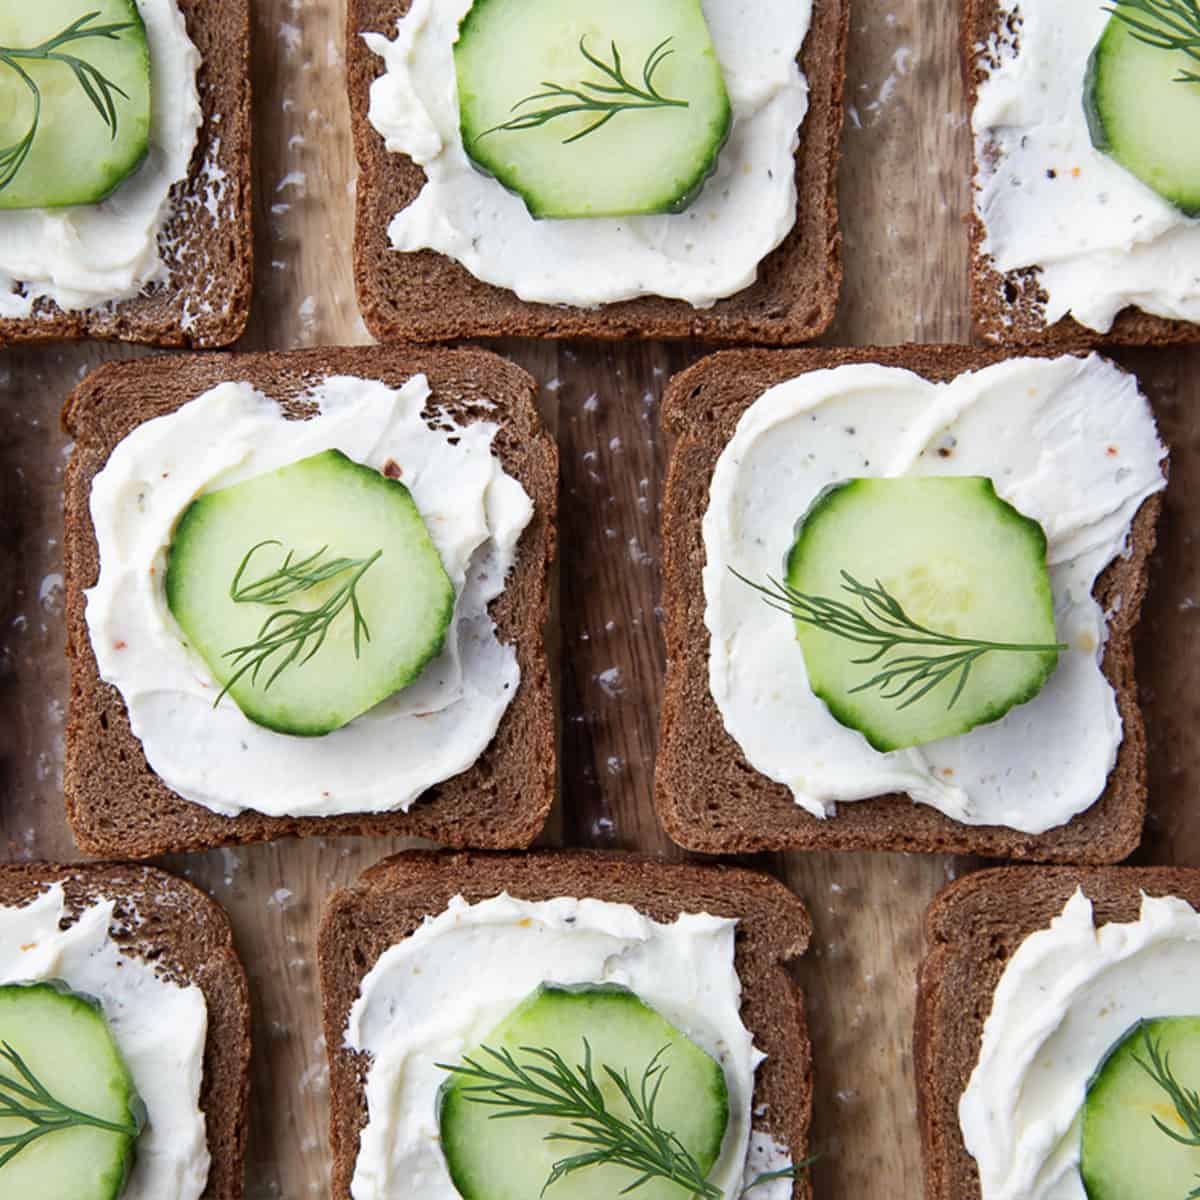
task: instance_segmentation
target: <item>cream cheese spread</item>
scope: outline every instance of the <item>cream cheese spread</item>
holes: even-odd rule
[[[64,310],[75,311],[135,296],[151,283],[164,279],[167,271],[159,252],[159,238],[170,212],[172,187],[187,177],[203,116],[195,79],[202,58],[188,36],[185,20],[174,0],[136,0],[146,28],[152,67],[152,124],[148,157],[141,167],[101,204],[58,209],[0,211],[0,318],[28,319],[39,299],[51,300]],[[47,27],[46,37],[58,31]]]
[[[1044,318],[1049,325],[1068,315],[1089,328],[1107,333],[1119,311],[1130,305],[1160,317],[1200,322],[1200,220],[1189,218],[1092,145],[1084,112],[1083,90],[1089,57],[1110,18],[1110,8],[1097,0],[1026,0],[1005,10],[1018,16],[1016,40],[995,41],[986,48],[996,61],[980,84],[973,119],[977,168],[975,206],[987,232],[982,247],[1001,273],[1038,266],[1040,286],[1048,293]]]
[[[709,684],[727,730],[756,770],[789,787],[799,805],[819,818],[833,815],[837,804],[900,792],[965,824],[1002,825],[1035,834],[1062,824],[1100,797],[1123,734],[1114,694],[1100,668],[1106,634],[1105,616],[1090,593],[1101,570],[1125,549],[1133,518],[1144,500],[1166,486],[1161,467],[1165,455],[1150,411],[1133,378],[1094,354],[1087,358],[1016,359],[937,385],[907,371],[870,364],[812,372],[771,389],[746,411],[716,467],[703,523],[705,623],[710,634]],[[799,520],[824,487],[852,476],[989,475],[1000,495],[1045,528],[1059,639],[1071,646],[1039,695],[993,724],[913,749],[880,754],[856,731],[840,724],[811,690],[790,616],[773,610],[730,569],[758,582],[780,576]]]
[[[1048,929],[1034,933],[1021,944],[1004,970],[984,1031],[980,1056],[958,1109],[965,1145],[978,1164],[983,1200],[1088,1200],[1079,1174],[1081,1127],[1079,1118],[1090,1080],[1109,1052],[1139,1020],[1197,1014],[1196,980],[1200,975],[1200,916],[1183,899],[1143,897],[1139,921],[1094,928],[1091,902],[1078,890]]]
[[[204,1114],[199,1107],[207,1029],[207,1010],[203,992],[195,986],[182,987],[161,977],[148,962],[123,952],[109,934],[115,904],[103,898],[87,909],[66,930],[59,927],[66,914],[62,885],[55,884],[25,907],[0,907],[0,984],[61,980],[74,990],[99,1000],[111,1031],[147,1110],[148,1121],[137,1143],[136,1161],[120,1200],[198,1200],[205,1190],[210,1166]]]
[[[669,924],[656,922],[628,905],[589,899],[562,898],[534,903],[503,895],[474,905],[457,896],[445,912],[430,918],[410,937],[388,949],[366,975],[350,1015],[344,1044],[371,1057],[366,1086],[368,1113],[351,1188],[352,1200],[384,1200],[417,1194],[424,1200],[458,1200],[439,1143],[436,1096],[446,1076],[435,1064],[456,1061],[489,1034],[511,1010],[540,984],[616,983],[629,988],[723,1065],[729,1094],[730,1118],[721,1156],[709,1178],[732,1200],[739,1196],[751,1138],[751,1106],[755,1069],[762,1059],[740,1017],[741,985],[734,966],[735,920],[685,913]],[[754,1143],[754,1162],[786,1167],[786,1152],[760,1135]],[[790,1184],[783,1189],[768,1200],[787,1200]]]
[[[369,119],[391,151],[406,154],[422,167],[428,179],[417,199],[393,219],[389,232],[393,247],[403,252],[429,248],[455,258],[479,280],[514,291],[523,301],[593,306],[649,295],[683,299],[702,309],[753,284],[760,261],[780,244],[795,222],[794,154],[808,105],[808,83],[795,62],[811,24],[812,0],[702,0],[733,110],[734,127],[714,173],[697,200],[683,213],[615,219],[534,220],[521,199],[473,167],[461,142],[453,49],[461,22],[474,0],[415,0],[392,40],[380,33],[363,34],[368,47],[385,60],[386,72],[372,84]]]
[[[506,473],[491,448],[498,426],[484,419],[461,427],[445,413],[436,413],[435,428],[421,416],[431,392],[423,374],[397,391],[379,382],[347,377],[328,378],[303,398],[315,408],[310,420],[288,420],[278,404],[244,383],[224,383],[168,415],[142,424],[120,443],[92,485],[91,508],[101,563],[99,583],[87,593],[87,624],[102,679],[119,688],[151,768],[179,795],[229,816],[249,808],[269,815],[310,816],[406,809],[428,788],[469,768],[491,741],[521,679],[514,646],[500,644],[486,606],[502,592],[522,532],[532,517],[532,503],[520,483]],[[219,687],[168,611],[163,583],[168,550],[179,517],[198,495],[252,478],[331,448],[380,471],[390,462],[398,465],[455,588],[457,606],[444,649],[414,683],[342,729],[315,739],[287,736],[256,725],[228,698],[213,706]]]

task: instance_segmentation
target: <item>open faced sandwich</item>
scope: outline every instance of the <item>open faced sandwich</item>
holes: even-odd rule
[[[245,977],[234,950],[231,929],[223,911],[199,890],[159,870],[129,866],[0,866],[0,1195],[13,1200],[241,1200],[250,1050],[250,1011]]]
[[[1192,0],[965,0],[962,45],[971,102],[975,149],[973,309],[977,328],[989,341],[1077,343],[1103,339],[1128,345],[1200,340],[1200,140],[1192,134],[1200,124],[1200,11]]]
[[[665,504],[665,588],[669,666],[656,794],[666,829],[681,844],[706,851],[794,847],[913,849],[1089,861],[1118,861],[1138,844],[1145,805],[1142,729],[1128,662],[1167,455],[1136,379],[1100,357],[1004,357],[961,347],[716,355],[672,382],[666,417],[677,433]]]
[[[251,285],[249,0],[41,0],[0,7],[0,342],[95,337],[170,345],[221,346],[238,338],[248,317]]]
[[[356,276],[365,321],[377,337],[439,340],[477,334],[612,337],[692,337],[793,343],[815,336],[832,320],[840,279],[835,179],[847,6],[839,0],[611,0],[601,5],[585,0],[353,0],[349,7],[350,88],[360,169]]]
[[[775,880],[748,872],[590,853],[542,853],[522,856],[405,854],[386,861],[330,900],[320,935],[320,968],[330,1069],[334,1195],[379,1200],[417,1193],[425,1200],[524,1200],[548,1190],[562,1200],[600,1200],[632,1189],[656,1200],[688,1195],[708,1200],[739,1200],[745,1191],[770,1200],[810,1196],[805,1164],[812,1089],[811,1062],[800,995],[783,966],[807,945],[811,924],[800,901]]]
[[[553,723],[542,634],[552,550],[557,459],[535,413],[529,376],[485,352],[413,353],[360,350],[215,359],[165,359],[104,369],[84,381],[65,417],[78,439],[68,485],[68,585],[74,680],[65,782],[69,814],[81,845],[134,855],[305,832],[412,832],[455,844],[524,845],[541,829],[554,789]]]
[[[1195,1192],[1200,1164],[1200,1008],[1195,987],[1200,961],[1200,871],[1166,868],[997,869],[970,875],[942,892],[927,915],[928,954],[921,968],[914,1054],[929,1200],[1182,1200]]]

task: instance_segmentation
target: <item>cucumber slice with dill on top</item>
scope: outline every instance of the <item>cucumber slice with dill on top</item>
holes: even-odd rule
[[[1200,55],[1200,10],[1192,0],[1142,0],[1138,3],[1119,2],[1089,60],[1084,87],[1084,106],[1093,146],[1113,159],[1187,216],[1200,217]]]
[[[1083,1116],[1080,1170],[1089,1200],[1188,1200],[1200,1185],[1200,1087],[1200,1017],[1175,1017],[1139,1022],[1112,1051],[1089,1085]]]
[[[875,749],[887,752],[961,734],[999,717],[1036,695],[1054,670],[1062,645],[1057,643],[1045,537],[1041,526],[998,497],[991,480],[981,477],[857,478],[826,489],[799,522],[783,582],[745,581],[763,591],[768,602],[793,616],[810,686],[838,721],[861,732]]]
[[[58,1200],[116,1200],[124,1188],[145,1117],[144,1108],[98,1003],[57,983],[0,985],[0,1196]]]
[[[676,1200],[722,1193],[704,1181],[718,1159],[730,1112],[722,1066],[630,990],[616,985],[541,986],[458,1064],[442,1064],[449,1074],[437,1101],[442,1146],[455,1189],[467,1200],[529,1200],[545,1193],[559,1200],[611,1200],[646,1175],[633,1194],[644,1200]],[[680,1174],[676,1183],[655,1172],[653,1155],[622,1163],[612,1152],[614,1148],[637,1155],[636,1135],[642,1135],[642,1146],[654,1140],[651,1127],[671,1140]],[[565,1171],[555,1165],[592,1151],[600,1157]],[[649,1122],[638,1119],[634,1107],[653,1095]],[[601,1140],[588,1144],[571,1135],[590,1132]],[[540,1096],[522,1084],[529,1079],[544,1090]],[[530,1102],[541,1107],[536,1115],[522,1111]],[[619,1080],[626,1080],[631,1091],[624,1095]]]
[[[24,0],[0,5],[0,209],[51,208],[100,203],[138,169],[148,154],[151,125],[151,73],[146,30],[135,0]]]
[[[169,608],[192,646],[201,654],[216,680],[250,720],[281,733],[317,737],[341,727],[414,681],[429,661],[441,652],[455,606],[455,590],[407,487],[331,449],[259,477],[200,496],[180,517],[170,548],[165,589]]]
[[[714,169],[731,127],[732,110],[700,0],[483,0],[476,0],[462,22],[454,50],[463,146],[475,165],[521,197],[535,218],[580,218],[678,212],[693,201]]]

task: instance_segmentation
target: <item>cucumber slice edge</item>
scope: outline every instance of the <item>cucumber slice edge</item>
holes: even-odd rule
[[[65,166],[56,158],[43,165],[43,176],[53,167],[55,176],[61,177],[61,187],[56,195],[47,197],[31,177],[40,160],[38,141],[54,131],[40,127],[27,160],[7,187],[0,189],[0,211],[58,210],[99,205],[111,197],[140,170],[149,156],[153,108],[153,81],[148,32],[136,0],[95,0],[92,6],[100,14],[96,24],[125,23],[131,26],[113,39],[82,41],[77,56],[92,63],[87,47],[100,47],[102,61],[115,53],[125,60],[130,75],[136,75],[137,91],[131,85],[135,80],[126,76],[114,81],[130,93],[113,97],[119,119],[115,134],[106,129],[93,104],[77,82],[72,82],[68,100],[59,102],[72,110],[77,106],[89,125],[95,124],[95,144],[101,148],[102,165],[93,164],[92,176],[79,171],[74,158]],[[124,157],[111,158],[103,154],[119,142],[129,147]],[[43,124],[53,125],[58,114],[43,103]],[[68,64],[54,63],[53,70],[70,71]],[[105,11],[113,7],[121,9],[119,13]],[[66,52],[75,53],[69,45]]]
[[[1083,83],[1082,104],[1091,142],[1095,149],[1108,157],[1167,203],[1190,219],[1200,217],[1200,156],[1196,157],[1192,179],[1185,181],[1177,180],[1166,189],[1157,182],[1147,178],[1140,163],[1119,142],[1129,145],[1127,138],[1118,139],[1110,128],[1110,119],[1105,112],[1106,100],[1102,95],[1106,85],[1107,71],[1119,69],[1122,55],[1149,53],[1154,56],[1162,56],[1163,79],[1154,79],[1154,86],[1167,86],[1166,103],[1182,101],[1186,107],[1190,95],[1193,107],[1200,113],[1200,83],[1186,83],[1170,77],[1166,56],[1174,52],[1147,46],[1134,37],[1127,23],[1113,14],[1089,56]],[[1161,119],[1161,114],[1150,113],[1146,119]],[[1118,96],[1110,98],[1109,102],[1120,105]],[[1173,89],[1188,89],[1176,93]]]
[[[52,1169],[53,1187],[69,1186],[71,1196],[115,1200],[124,1190],[136,1159],[138,1141],[148,1122],[147,1110],[98,997],[74,989],[65,979],[11,981],[0,985],[0,1023],[8,1027],[0,1042],[21,1060],[0,1063],[0,1073],[19,1076],[28,1069],[56,1101],[86,1119],[67,1128],[52,1128],[0,1167],[0,1191],[46,1182],[45,1171]],[[88,1117],[129,1127],[122,1129],[92,1124]],[[32,1128],[32,1124],[15,1117],[0,1121]],[[66,1054],[71,1056],[56,1068],[52,1062]],[[8,1133],[21,1133],[21,1128],[4,1130]]]
[[[1089,1200],[1182,1200],[1200,1181],[1200,1148],[1179,1146],[1153,1123],[1153,1116],[1165,1117],[1174,1106],[1142,1064],[1143,1035],[1154,1030],[1162,1033],[1159,1044],[1180,1032],[1191,1032],[1194,1041],[1200,1041],[1200,1014],[1139,1019],[1109,1048],[1088,1083],[1086,1096],[1080,1115],[1080,1176]],[[1147,1110],[1138,1093],[1143,1089],[1158,1102]],[[1137,1163],[1134,1181],[1123,1168],[1130,1162]],[[1164,1179],[1162,1169],[1165,1162],[1177,1172]],[[1197,1083],[1194,1077],[1179,1079],[1186,1089]],[[1130,1143],[1142,1152],[1132,1154]],[[1193,1071],[1199,1057],[1193,1053]]]

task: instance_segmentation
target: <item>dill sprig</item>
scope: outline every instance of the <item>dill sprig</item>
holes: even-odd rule
[[[72,1108],[54,1097],[11,1044],[6,1041],[0,1044],[0,1120],[24,1122],[29,1127],[21,1132],[0,1137],[0,1170],[21,1152],[45,1136],[76,1127],[86,1126],[136,1138],[141,1131],[135,1123],[110,1122]]]
[[[1196,0],[1118,0],[1107,10],[1129,27],[1133,37],[1149,46],[1169,51],[1179,51],[1200,64],[1200,2]],[[1175,81],[1186,83],[1200,83],[1200,71],[1181,68]]]
[[[1133,1059],[1155,1082],[1167,1095],[1189,1133],[1185,1136],[1168,1127],[1156,1114],[1152,1119],[1161,1132],[1180,1144],[1190,1147],[1200,1147],[1200,1092],[1185,1087],[1179,1082],[1170,1067],[1170,1054],[1162,1052],[1160,1043],[1151,1038],[1150,1032],[1147,1028],[1143,1033],[1146,1059],[1139,1058],[1135,1053]],[[1198,1200],[1200,1196],[1200,1185],[1188,1192],[1187,1200]]]
[[[623,112],[664,108],[688,108],[689,101],[666,98],[655,87],[654,78],[663,63],[675,52],[668,47],[673,38],[667,38],[652,50],[643,64],[641,88],[625,77],[621,55],[614,40],[611,44],[612,63],[605,62],[587,50],[586,36],[580,39],[579,50],[584,59],[610,82],[582,81],[570,87],[542,80],[543,91],[526,97],[515,104],[510,111],[519,115],[480,134],[476,140],[497,132],[516,132],[540,127],[561,117],[582,113],[598,113],[597,120],[574,135],[564,139],[563,144],[569,145],[596,131]],[[541,109],[521,112],[527,105],[548,101]]]
[[[605,1064],[602,1073],[616,1087],[630,1112],[629,1118],[611,1111],[597,1080],[590,1044],[583,1038],[583,1061],[573,1067],[554,1049],[524,1046],[519,1051],[529,1057],[522,1065],[509,1050],[483,1046],[479,1052],[495,1065],[485,1065],[477,1058],[465,1057],[462,1065],[437,1064],[439,1068],[471,1083],[460,1090],[468,1101],[496,1108],[490,1119],[536,1117],[562,1120],[565,1127],[545,1135],[547,1141],[572,1143],[586,1148],[554,1162],[540,1195],[560,1179],[593,1166],[608,1165],[625,1167],[636,1176],[618,1195],[629,1194],[655,1178],[671,1181],[686,1189],[692,1200],[723,1200],[723,1191],[706,1178],[697,1160],[676,1135],[659,1124],[655,1109],[668,1069],[660,1060],[669,1047],[660,1048],[644,1069],[635,1088],[627,1070],[619,1072]],[[778,1178],[795,1177],[813,1161],[809,1158],[797,1165],[757,1176],[744,1191]]]
[[[282,608],[265,619],[254,642],[225,652],[238,668],[217,697],[216,705],[248,671],[255,685],[260,674],[274,656],[280,655],[263,687],[268,690],[288,667],[309,662],[321,648],[335,620],[348,606],[353,614],[354,657],[359,657],[362,637],[370,642],[370,631],[360,607],[357,589],[364,575],[382,556],[382,549],[363,559],[337,557],[321,562],[328,551],[328,545],[298,561],[294,550],[289,550],[280,566],[252,583],[242,584],[254,554],[268,546],[283,547],[279,540],[269,539],[259,542],[246,553],[230,586],[230,598],[236,603],[257,603],[278,607],[291,597],[348,573],[349,577],[316,609]]]
[[[1133,1059],[1167,1094],[1179,1117],[1188,1130],[1188,1135],[1184,1136],[1169,1127],[1156,1116],[1152,1118],[1161,1131],[1174,1140],[1186,1146],[1200,1147],[1200,1094],[1180,1084],[1170,1067],[1170,1055],[1161,1051],[1161,1043],[1153,1040],[1148,1029],[1143,1032],[1146,1060],[1134,1055]]]
[[[856,665],[879,665],[880,670],[864,682],[849,690],[851,694],[878,689],[883,699],[900,701],[898,711],[908,708],[945,683],[955,681],[946,709],[951,709],[959,699],[976,662],[991,652],[1041,653],[1067,650],[1066,644],[1028,644],[996,642],[941,633],[916,622],[878,579],[873,586],[863,584],[844,570],[842,589],[860,602],[861,608],[840,600],[802,593],[771,577],[767,586],[756,583],[730,568],[735,577],[763,595],[768,605],[800,622],[840,638],[874,648],[874,652],[851,661]],[[906,654],[883,661],[902,646],[946,650],[943,654]]]
[[[93,65],[84,59],[64,51],[63,47],[90,39],[117,40],[124,31],[134,27],[132,22],[102,25],[92,24],[102,13],[93,11],[82,16],[56,35],[34,47],[24,48],[0,46],[0,62],[12,70],[25,85],[33,98],[33,113],[25,133],[13,143],[0,148],[0,192],[8,187],[21,169],[33,147],[40,125],[42,109],[42,95],[38,84],[21,63],[54,62],[68,67],[114,139],[119,129],[115,95],[128,100],[128,94]]]

